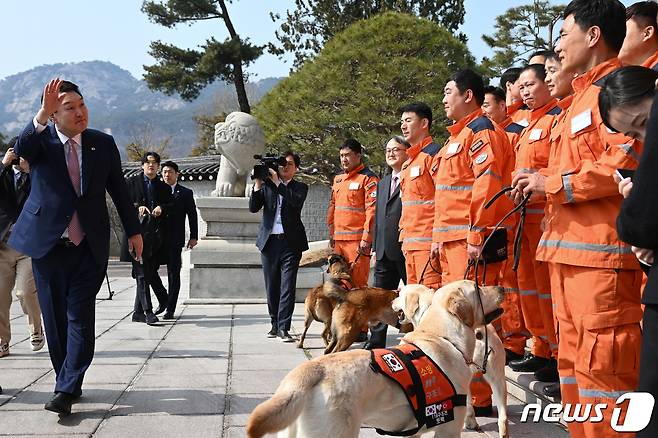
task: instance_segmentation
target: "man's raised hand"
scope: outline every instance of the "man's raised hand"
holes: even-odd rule
[[[42,104],[37,116],[37,121],[43,125],[47,124],[49,118],[53,113],[57,111],[64,95],[61,96],[59,91],[62,81],[61,79],[57,78],[48,82],[44,88],[43,95]]]

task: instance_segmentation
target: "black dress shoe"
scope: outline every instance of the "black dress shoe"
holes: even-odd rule
[[[132,321],[135,322],[145,323],[146,321],[146,317],[144,313],[133,313],[132,317]]]
[[[54,397],[50,401],[46,403],[44,407],[46,410],[54,412],[64,416],[71,415],[71,405],[74,397],[71,394],[59,392],[61,393],[56,393]]]
[[[511,369],[516,372],[534,372],[545,367],[549,363],[549,359],[536,356],[529,354],[525,358],[518,360],[510,360],[508,364]]]
[[[552,383],[548,385],[545,386],[542,391],[544,395],[553,398],[560,398],[561,396],[560,384],[559,383]]]
[[[166,311],[166,305],[159,304],[159,305],[155,310],[153,313],[156,315],[158,315]]]
[[[145,316],[145,320],[146,324],[151,325],[153,325],[159,322],[159,320],[157,316],[155,316],[155,314],[151,312],[147,312]]]
[[[164,320],[174,320],[175,318],[173,314],[173,313],[166,312],[162,318]]]
[[[356,342],[365,342],[368,340],[368,336],[367,332],[363,331],[361,332],[360,332],[355,341]]]
[[[276,338],[278,334],[277,329],[274,327],[270,328],[272,329],[265,335],[269,338]]]
[[[489,406],[475,407],[474,408],[475,416],[478,417],[492,417],[493,415],[493,409],[492,405],[487,405]]]
[[[557,362],[555,359],[551,359],[544,367],[534,372],[535,379],[541,382],[554,383],[559,381],[559,375],[557,367]]]
[[[295,342],[295,339],[289,334],[287,330],[279,330],[278,332],[278,336],[283,342],[288,343]]]
[[[515,360],[519,360],[524,358],[525,357],[521,354],[516,353],[508,349],[505,349],[506,361],[506,366],[510,361]]]

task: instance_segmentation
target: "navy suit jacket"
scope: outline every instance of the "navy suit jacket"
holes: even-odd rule
[[[381,179],[377,186],[377,190],[375,224],[375,236],[373,249],[376,253],[376,259],[381,260],[385,255],[390,260],[403,260],[404,258],[399,240],[399,223],[401,215],[402,206],[400,196],[400,188],[399,183],[393,194],[389,197],[391,182],[391,173]]]
[[[283,203],[281,209],[281,219],[286,241],[290,248],[300,253],[308,249],[308,244],[305,229],[301,219],[301,213],[308,191],[308,185],[292,179],[287,185],[281,184],[277,187],[268,179],[260,190],[252,192],[249,201],[249,209],[253,214],[264,208],[263,217],[259,229],[259,233],[256,244],[260,251],[264,249],[273,227],[280,194],[283,198]]]
[[[88,129],[81,133],[82,153],[81,197],[77,196],[69,177],[65,156],[65,150],[52,124],[38,135],[31,120],[20,134],[15,147],[16,153],[28,161],[31,168],[31,192],[14,227],[8,243],[18,251],[35,259],[43,258],[55,245],[69,224],[74,211],[78,212],[78,217],[95,261],[99,264],[106,264],[109,256],[109,246],[110,228],[105,193],[109,193],[116,207],[127,235],[131,236],[140,233],[136,210],[131,203],[122,172],[119,152],[112,136],[96,130]]]
[[[185,244],[185,217],[187,216],[190,228],[190,239],[198,239],[198,223],[196,207],[193,195],[193,191],[177,183],[173,193],[174,203],[167,216],[168,244],[173,248],[182,248]]]

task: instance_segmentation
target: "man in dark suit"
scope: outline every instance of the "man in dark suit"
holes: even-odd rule
[[[377,195],[375,221],[375,237],[373,249],[376,254],[376,261],[374,271],[374,286],[392,290],[397,289],[401,279],[406,285],[405,259],[402,252],[399,240],[399,224],[402,207],[400,196],[399,176],[403,163],[408,159],[407,150],[412,145],[402,137],[396,136],[387,141],[385,155],[386,162],[392,168],[392,173],[383,177],[377,187]],[[371,337],[364,347],[368,349],[385,347],[386,340],[387,324],[380,323],[371,329]]]
[[[32,258],[33,270],[44,321],[50,356],[56,376],[55,396],[45,405],[45,409],[64,415],[70,414],[72,401],[80,396],[84,375],[94,356],[95,324],[95,298],[105,276],[109,254],[109,219],[105,197],[106,190],[112,198],[136,256],[141,257],[142,243],[137,216],[128,196],[122,172],[119,153],[113,138],[105,133],[87,128],[88,111],[79,88],[71,82],[53,79],[44,87],[41,107],[35,117],[21,132],[15,149],[17,154],[29,162],[31,171],[31,192],[13,229],[8,243],[16,250]],[[48,127],[49,120],[55,122]]]
[[[163,181],[170,187],[173,198],[173,205],[167,216],[167,234],[166,238],[168,249],[167,261],[168,287],[168,299],[165,313],[162,319],[169,320],[173,319],[180,288],[181,254],[183,246],[185,246],[185,219],[187,215],[190,231],[190,237],[186,245],[190,250],[196,246],[198,239],[198,233],[197,212],[192,190],[178,183],[179,167],[174,161],[166,161],[161,165]],[[156,276],[153,280],[162,284],[156,269]]]
[[[302,252],[308,249],[308,244],[305,229],[301,219],[301,213],[308,191],[308,185],[292,179],[300,165],[300,158],[290,150],[283,154],[287,165],[278,167],[278,172],[269,168],[269,177],[264,181],[256,179],[249,203],[249,209],[253,214],[264,208],[263,215],[256,244],[260,251],[267,295],[268,309],[271,320],[271,329],[266,336],[271,338],[278,337],[284,342],[295,341],[289,333],[295,301],[296,277]]]
[[[148,151],[142,157],[142,173],[130,177],[126,182],[130,199],[138,210],[144,242],[144,249],[141,262],[130,257],[127,250],[128,246],[125,240],[122,250],[122,261],[131,261],[133,265],[132,274],[136,281],[136,293],[132,321],[146,323],[150,325],[158,323],[157,315],[165,311],[167,305],[168,295],[158,276],[157,271],[159,265],[167,260],[166,223],[166,217],[173,205],[173,198],[170,187],[158,178],[158,174],[161,158],[157,152]],[[153,311],[150,292],[152,287],[160,305]]]
[[[0,169],[0,358],[8,355],[11,338],[10,309],[12,302],[12,291],[14,289],[24,314],[27,315],[31,350],[38,351],[45,345],[45,338],[41,322],[41,313],[32,271],[32,263],[29,257],[16,251],[5,243],[10,237],[12,225],[16,222],[30,191],[29,165],[25,159],[21,159],[16,155],[13,147],[18,137],[11,139],[8,149],[4,155]]]

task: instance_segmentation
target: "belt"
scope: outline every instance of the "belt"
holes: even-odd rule
[[[281,240],[285,239],[285,234],[283,233],[279,234],[270,234],[270,238],[272,238],[276,239]]]
[[[61,238],[57,240],[56,243],[57,246],[61,246],[69,248],[77,246],[69,239],[67,238]]]

